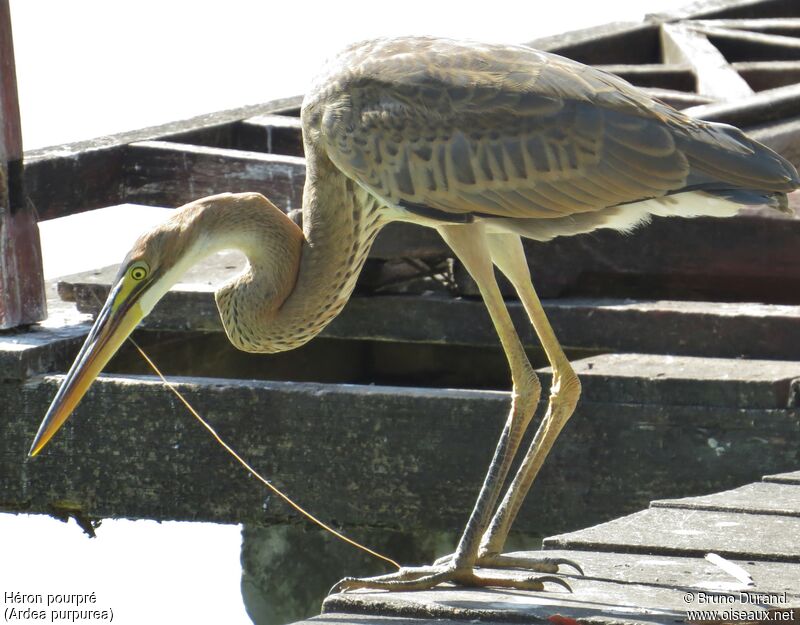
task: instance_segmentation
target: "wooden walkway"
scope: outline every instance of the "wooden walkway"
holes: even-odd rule
[[[423,592],[390,593],[361,591],[330,596],[323,605],[323,615],[303,622],[309,625],[377,623],[416,625],[436,620],[507,622],[608,625],[725,622],[800,622],[800,471],[764,477],[763,481],[710,495],[652,502],[650,508],[594,527],[548,538],[543,544],[549,555],[569,557],[583,564],[586,576],[565,575],[575,591],[571,594],[555,586],[542,593],[493,589],[466,589],[449,587]],[[753,584],[748,586],[703,557],[711,551],[741,566],[752,578]],[[693,614],[689,611],[709,611],[717,614]],[[769,609],[771,621],[764,616]]]
[[[662,218],[626,237],[610,231],[525,246],[549,318],[583,381],[583,399],[543,471],[514,529],[545,534],[584,526],[637,511],[653,496],[676,497],[720,490],[800,466],[800,254],[800,192],[791,196],[794,217],[756,208],[728,220]],[[378,236],[349,306],[318,340],[287,354],[255,356],[235,351],[224,338],[212,292],[242,262],[223,253],[188,274],[143,324],[136,338],[235,448],[284,488],[347,531],[391,530],[411,534],[460,528],[469,511],[508,407],[508,374],[493,328],[469,278],[433,230],[393,223]],[[260,525],[295,523],[292,512],[254,486],[148,371],[137,354],[123,348],[44,455],[24,462],[31,437],[88,330],[87,313],[97,313],[117,268],[99,269],[46,287],[49,318],[42,323],[3,331],[0,341],[0,510],[70,514],[86,519],[117,517],[206,520]],[[414,617],[540,621],[560,614],[586,622],[682,622],[688,608],[716,607],[683,600],[682,591],[730,579],[701,556],[709,549],[744,563],[762,590],[777,590],[798,576],[798,478],[789,476],[708,497],[655,503],[650,509],[585,531],[550,538],[545,547],[576,553],[589,575],[574,580],[575,594],[447,590],[400,595],[362,593],[330,598],[317,621],[419,623]],[[258,190],[291,215],[301,204],[305,172],[297,97],[88,141],[29,152],[20,171],[19,144],[6,145],[9,198],[0,197],[0,242],[14,240],[0,266],[22,267],[16,291],[44,291],[35,251],[27,248],[34,222],[119,205],[173,207],[207,194]],[[640,24],[610,25],[533,44],[610,71],[704,119],[735,124],[800,165],[800,4],[795,0],[708,0],[673,14],[652,16]],[[34,302],[24,305],[0,274],[0,328],[40,318]],[[546,364],[518,302],[508,304],[536,367]],[[735,73],[740,79],[735,98],[726,88]],[[721,54],[687,55],[696,46]],[[0,33],[8,4],[0,0]]]

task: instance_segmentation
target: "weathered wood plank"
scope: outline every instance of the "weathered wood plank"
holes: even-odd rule
[[[800,59],[800,40],[795,37],[726,29],[707,26],[698,26],[699,30],[707,35],[709,39],[730,62],[768,60],[793,60]]]
[[[299,96],[202,115],[189,119],[85,141],[34,150],[25,153],[25,179],[28,195],[37,209],[40,219],[48,219],[128,201],[124,181],[127,144],[185,135],[210,135],[230,132],[229,128],[243,119],[259,115],[291,112],[301,101]]]
[[[800,307],[746,303],[655,301],[570,298],[544,301],[543,305],[562,344],[569,348],[616,352],[661,353],[712,357],[796,360],[800,334]],[[460,345],[482,347],[496,346],[498,341],[484,306],[479,300],[435,295],[408,296],[383,295],[352,298],[343,311],[322,334],[330,338]],[[212,294],[216,288],[242,268],[242,257],[225,254],[194,267],[144,321],[142,327],[151,329],[220,332],[222,328]],[[62,296],[76,302],[81,312],[96,314],[106,297],[118,268],[112,266],[99,271],[62,279],[59,286]],[[523,341],[529,347],[539,346],[520,303],[509,300],[508,306]]]
[[[87,315],[79,313],[73,304],[61,300],[56,293],[56,285],[52,282],[47,282],[47,296],[48,318],[39,323],[11,332],[0,333],[0,382],[18,382],[46,372],[64,372],[74,358],[90,327],[91,318]]]
[[[264,151],[272,153],[291,155],[300,157],[304,156],[300,118],[283,115],[262,115],[243,120],[238,126],[238,145],[240,149]]]
[[[678,24],[662,24],[661,29],[662,55],[666,63],[691,65],[697,76],[697,88],[699,93],[720,100],[733,100],[750,96],[753,92],[751,88],[729,64],[720,52],[708,39],[705,34],[683,23]]]
[[[358,592],[328,596],[323,605],[323,616],[305,623],[314,623],[329,616],[337,618],[337,622],[348,623],[352,614],[414,618],[426,621],[434,619],[487,620],[528,623],[584,623],[616,625],[686,622],[688,608],[700,610],[721,607],[712,603],[718,592],[695,584],[698,578],[716,575],[697,560],[682,558],[646,558],[650,562],[681,568],[682,575],[678,584],[657,582],[641,584],[636,578],[641,569],[639,563],[645,558],[620,555],[566,552],[567,556],[582,561],[588,559],[586,578],[569,576],[572,593],[563,592],[557,588],[548,586],[546,592],[504,591],[500,589],[467,589],[455,587],[404,593]],[[767,605],[759,601],[747,601],[735,591],[729,594],[731,602],[724,605],[725,609],[742,610],[766,609]],[[620,568],[633,577],[612,582],[607,579],[605,573],[609,566]],[[797,575],[800,569],[797,565],[784,565],[790,575]],[[729,584],[726,590],[742,589]],[[687,603],[688,592],[695,593]],[[717,578],[724,576],[718,569]]]
[[[760,91],[789,85],[800,82],[800,61],[769,61],[741,62],[733,63],[732,66],[748,83],[756,91]]]
[[[287,115],[265,114],[249,118],[217,125],[196,128],[159,137],[157,140],[215,148],[271,153],[303,157],[303,149],[300,118]]]
[[[758,482],[745,485],[735,489],[701,496],[673,499],[662,499],[651,502],[651,507],[676,508],[694,510],[705,510],[754,514],[774,514],[788,516],[800,516],[800,486],[786,484],[763,482]]]
[[[627,64],[597,65],[598,68],[617,75],[637,86],[673,90],[685,92],[696,92],[696,77],[689,65],[673,64]]]
[[[297,157],[197,146],[160,141],[145,141],[131,144],[128,148],[125,166],[126,199],[136,203],[164,206],[178,206],[203,196],[224,192],[239,192],[250,191],[261,192],[286,211],[302,206],[302,190],[305,173],[305,161]]]
[[[658,26],[652,23],[616,22],[537,39],[525,44],[538,49],[553,52],[584,63],[597,65],[643,63],[653,64],[661,62],[661,53]]]
[[[690,107],[712,103],[718,100],[709,96],[683,92],[674,90],[658,88],[645,88],[645,91],[650,95],[680,110]]]
[[[5,0],[0,0],[0,329],[7,329],[39,321],[47,316],[42,268],[42,261],[36,212],[28,203],[24,187],[22,142],[9,2]]]
[[[630,354],[606,354],[573,360],[573,365],[583,382],[582,400],[588,402],[674,405],[725,406],[740,408],[791,408],[797,406],[800,383],[800,362],[666,356],[634,353]],[[472,375],[463,376],[466,371],[447,362],[460,358],[459,350],[442,351],[437,357],[424,349],[417,349],[415,361],[419,366],[427,358],[448,372],[449,383],[465,387],[506,388],[507,377],[489,375],[488,371],[503,364],[496,356],[497,344],[490,322],[478,304],[440,307],[432,315],[426,307],[413,306],[415,298],[398,297],[377,307],[370,305],[383,298],[356,298],[356,311],[345,312],[344,331],[336,326],[322,337],[346,339],[350,341],[408,341],[409,337],[397,331],[409,325],[418,332],[420,323],[405,323],[396,311],[402,311],[410,319],[423,319],[429,325],[432,317],[440,317],[436,325],[426,327],[427,335],[413,337],[420,343],[453,345],[448,330],[455,324],[465,340],[475,341],[476,322],[463,318],[466,311],[478,314],[486,344],[472,342],[471,347],[494,347]],[[0,363],[7,359],[11,365],[5,373],[11,379],[22,379],[38,372],[50,372],[58,361],[65,367],[62,349],[72,349],[73,342],[63,347],[58,342],[63,334],[71,338],[80,337],[86,328],[82,326],[52,334],[29,333],[15,338],[13,343],[0,344]],[[210,296],[189,289],[184,297],[160,306],[171,319],[166,325],[154,310],[155,322],[143,327],[164,330],[221,332],[218,316]],[[259,357],[229,349],[228,376],[270,378],[276,373],[268,368],[259,371],[242,371],[235,361],[256,361]],[[97,311],[103,298],[99,292],[96,298],[71,284],[61,290],[66,296],[83,300],[89,310]],[[382,333],[371,334],[364,324],[378,316],[382,317],[382,327],[396,332],[387,336]],[[38,353],[48,356],[46,368],[36,369],[27,359]],[[422,385],[426,374],[430,377],[429,383],[435,385],[438,377],[428,366],[423,366]],[[398,361],[392,370],[398,376],[412,375]],[[306,370],[310,380],[327,381],[328,377],[314,378],[315,371],[324,371],[319,366]],[[391,375],[387,369],[377,365],[371,372],[374,376]],[[549,368],[539,371],[545,386],[549,385]],[[193,371],[190,375],[219,375],[216,371]],[[525,336],[531,346],[537,345],[530,330]],[[341,354],[357,347],[341,343]],[[517,305],[514,312],[521,322],[524,314]],[[412,359],[413,347],[406,346],[404,350]],[[369,349],[381,351],[380,343]],[[649,332],[659,334],[654,327]],[[189,334],[185,341],[194,340]]]
[[[58,147],[49,152],[37,151],[26,154],[25,179],[26,187],[30,200],[36,208],[40,219],[51,219],[92,209],[125,203],[124,176],[123,169],[126,149],[125,145],[95,148],[87,145],[73,151],[63,151]]]
[[[538,593],[491,589],[473,590],[446,588],[410,593],[362,592],[329,596],[323,604],[323,615],[301,623],[310,625],[334,620],[338,623],[370,623],[369,618],[461,619],[485,620],[494,619],[506,622],[620,624],[685,622],[688,610],[723,609],[753,610],[767,607],[755,593],[780,595],[778,608],[788,611],[800,598],[794,581],[800,573],[798,564],[739,561],[752,576],[756,585],[747,588],[704,559],[694,558],[578,551],[548,551],[544,555],[569,558],[580,562],[586,573],[585,577],[567,576],[574,593],[566,594],[548,586],[548,592]],[[542,552],[517,552],[517,556],[538,556]]]
[[[542,555],[572,559],[581,564],[586,577],[618,582],[642,584],[658,586],[689,587],[700,590],[721,592],[758,589],[758,592],[787,593],[787,598],[800,598],[800,591],[794,581],[800,570],[798,564],[741,560],[735,562],[750,573],[754,583],[753,587],[747,588],[721,569],[704,558],[696,558],[647,554],[630,554],[609,552],[576,551],[549,549]],[[520,551],[508,554],[523,557],[534,552]]]
[[[768,475],[763,478],[765,482],[783,483],[792,484],[800,484],[800,471],[793,472],[772,475]]]
[[[274,481],[325,518],[344,524],[380,525],[384,522],[414,526],[459,523],[464,510],[453,510],[438,522],[445,497],[473,499],[482,469],[457,467],[458,450],[469,451],[475,432],[458,442],[457,433],[449,431],[447,442],[434,432],[426,443],[403,434],[418,431],[432,408],[448,431],[461,419],[488,418],[483,426],[489,439],[502,426],[505,394],[482,394],[481,406],[450,401],[472,395],[468,392],[413,391],[399,392],[381,388],[211,380],[187,380],[178,386],[231,443]],[[236,517],[253,522],[284,521],[295,516],[251,480],[169,397],[168,391],[154,381],[107,377],[98,381],[92,394],[67,425],[66,432],[41,460],[25,462],[25,445],[55,388],[56,379],[34,381],[14,391],[26,398],[5,395],[1,401],[16,418],[13,423],[3,423],[2,483],[0,498],[6,509],[12,501],[19,509],[46,511],[51,502],[67,500],[79,504],[89,515],[154,518],[213,519],[231,523]],[[443,471],[448,481],[439,483],[429,471],[445,468],[424,466],[423,458],[441,443],[453,453],[441,458],[454,469]],[[112,418],[104,423],[91,416],[93,404]],[[395,478],[398,463],[404,464],[404,482]],[[99,442],[91,432],[97,432],[106,451],[91,448]],[[491,450],[475,450],[488,461]],[[327,441],[312,445],[311,440],[323,435]],[[411,506],[402,511],[404,498]],[[324,473],[325,479],[311,479]]]
[[[758,408],[792,408],[798,400],[796,393],[800,386],[800,362],[793,362],[665,356],[641,354],[606,354],[579,359],[572,363],[583,384],[582,397],[585,401],[607,403],[649,403],[665,405],[692,405]]]
[[[752,138],[765,144],[780,153],[797,167],[800,167],[800,117],[796,117],[777,124],[768,124],[759,128],[755,128],[749,133]],[[790,198],[790,202],[797,195],[793,194]]]
[[[659,20],[702,19],[737,19],[778,18],[796,15],[796,4],[794,0],[696,0],[681,8],[665,13],[650,15],[647,19]]]
[[[728,123],[744,129],[790,118],[795,117],[800,109],[800,85],[795,84],[759,92],[749,97],[737,101],[715,104],[702,105],[685,110],[686,114],[706,120]]]
[[[533,269],[534,282],[540,295],[545,298],[581,295],[672,299],[747,300],[800,304],[800,260],[795,252],[797,238],[800,234],[800,219],[787,219],[776,211],[761,209],[746,209],[741,216],[724,220],[703,218],[689,220],[654,218],[652,223],[627,236],[608,230],[599,230],[588,236],[562,237],[545,244],[525,241],[526,254]],[[372,251],[372,258],[447,256],[449,250],[433,230],[405,224],[392,224],[380,234]],[[469,287],[469,281],[460,280],[461,293],[477,295],[476,287]],[[790,205],[796,205],[800,194],[790,195]],[[789,135],[778,135],[775,139],[788,140]],[[514,290],[507,287],[504,292],[511,295]]]
[[[784,299],[787,287],[800,291],[800,257],[795,253],[800,227],[800,219],[742,217],[723,220],[703,218],[689,220],[654,218],[650,225],[624,237],[614,231],[600,230],[590,236],[560,237],[544,245],[525,241],[526,254],[539,295],[546,298],[573,295],[678,299],[743,300],[800,304],[800,297]]]
[[[443,619],[529,623],[589,623],[600,625],[640,625],[657,623],[681,622],[686,616],[685,605],[680,604],[683,593],[677,589],[614,583],[577,578],[569,580],[573,590],[572,594],[548,586],[548,592],[510,592],[492,588],[475,590],[455,587],[429,591],[388,593],[384,592],[359,592],[331,595],[323,602],[323,614],[328,615],[350,614],[354,613],[412,618],[422,622]]]
[[[244,457],[317,514],[345,526],[444,529],[460,528],[466,519],[508,409],[507,393],[370,386],[184,378],[176,381],[192,403]],[[260,523],[284,522],[294,515],[272,499],[265,512],[266,494],[216,445],[163,386],[151,378],[103,375],[42,457],[24,460],[30,441],[61,376],[0,385],[0,403],[11,418],[0,422],[0,508],[45,513],[53,502],[70,502],[91,516],[205,520]],[[654,494],[678,496],[733,486],[768,471],[779,472],[800,463],[796,443],[800,426],[796,411],[742,410],[582,403],[538,478],[535,496],[525,505],[516,526],[519,531],[550,532],[596,522],[645,506]]]
[[[88,324],[60,328],[40,328],[16,334],[0,334],[0,381],[23,380],[42,372],[63,371],[65,364],[75,357],[89,329]]]
[[[747,31],[761,32],[771,34],[791,36],[795,36],[800,35],[800,18],[784,17],[778,18],[730,19],[702,20],[696,20],[694,23],[700,26],[704,26],[727,29],[739,29]]]
[[[664,555],[701,556],[708,552],[714,552],[727,558],[800,563],[800,544],[796,539],[800,532],[800,518],[791,516],[747,514],[699,510],[689,512],[681,509],[651,508],[601,525],[544,539],[545,548],[591,550]]]

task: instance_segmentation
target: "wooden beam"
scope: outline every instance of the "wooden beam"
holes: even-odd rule
[[[795,167],[800,168],[800,118],[799,116],[782,123],[776,124],[770,124],[760,128],[752,129],[748,134],[754,139],[768,146],[782,155],[795,165]]]
[[[126,151],[125,197],[127,201],[141,204],[174,207],[204,196],[217,193],[253,191],[262,193],[284,211],[302,207],[302,193],[305,170],[304,158],[182,144],[163,141],[141,141],[129,145]]]
[[[597,68],[617,75],[637,86],[692,92],[696,91],[696,77],[691,67],[683,65],[667,65],[660,63],[652,64],[625,64],[597,65]]]
[[[526,44],[534,48],[556,53],[586,64],[657,63],[661,61],[658,28],[657,24],[647,23],[616,22],[537,39]]]
[[[561,298],[542,302],[561,343],[569,348],[583,350],[691,355],[734,358],[738,357],[792,360],[797,358],[796,344],[800,344],[800,307],[767,304],[678,301],[637,301],[605,298],[597,299]],[[498,346],[497,337],[485,309],[479,300],[441,295],[382,295],[352,298],[343,311],[324,331],[323,336],[336,339],[412,343],[444,344],[478,348]],[[222,332],[212,292],[228,278],[241,270],[243,260],[226,255],[216,259],[210,259],[189,270],[181,284],[174,288],[142,323],[145,328],[162,331]],[[80,312],[96,314],[106,297],[117,268],[113,267],[65,278],[58,286],[62,296],[76,303]],[[526,345],[535,349],[538,343],[519,302],[509,301],[508,306]]]
[[[650,95],[678,109],[684,109],[688,107],[712,103],[718,100],[708,96],[669,89],[655,88],[645,88],[644,90]]]
[[[82,149],[73,150],[57,148],[36,151],[26,155],[25,178],[26,189],[31,202],[36,207],[40,220],[51,219],[85,211],[124,203],[123,167],[126,149],[124,145],[93,147],[82,145]]]
[[[800,84],[793,84],[788,86],[767,90],[736,101],[731,101],[714,104],[702,105],[685,110],[686,114],[709,121],[716,121],[731,124],[746,130],[751,127],[782,121],[796,117],[800,107]]]
[[[283,115],[263,115],[243,120],[239,125],[239,149],[254,150],[303,157],[304,153],[300,118]]]
[[[47,316],[40,244],[36,212],[26,199],[24,186],[22,140],[17,91],[9,0],[0,0],[0,330],[40,321]]]
[[[729,62],[742,61],[771,60],[791,60],[800,59],[800,39],[793,37],[705,26],[701,26],[696,29],[705,34],[727,59]]]
[[[201,378],[172,378],[189,400],[246,459],[320,516],[344,527],[458,529],[469,512],[509,407],[507,392]],[[44,455],[25,461],[24,456],[36,427],[63,376],[36,377],[22,384],[0,384],[0,403],[11,417],[0,424],[0,508],[45,513],[53,502],[69,502],[92,517],[124,517],[263,523],[285,522],[297,518],[245,474],[180,405],[162,383],[150,376],[102,375]],[[797,410],[582,402],[537,481],[537,497],[528,500],[515,529],[543,532],[595,522],[645,506],[655,493],[667,498],[732,487],[767,473],[792,469],[798,428]],[[708,445],[710,437],[724,446],[724,454]]]
[[[800,60],[791,60],[789,61],[755,61],[737,62],[732,64],[733,68],[746,80],[754,90],[759,91],[780,87],[800,82]]]
[[[755,482],[731,490],[719,492],[713,494],[675,499],[664,499],[652,501],[650,506],[654,508],[666,508],[696,510],[704,510],[726,512],[737,512],[751,514],[774,514],[778,515],[800,517],[800,488],[794,485],[790,485],[773,482]]]
[[[763,481],[769,483],[783,483],[800,485],[800,470],[797,471],[764,476]]]
[[[647,20],[668,21],[706,19],[744,19],[767,18],[780,18],[792,14],[797,6],[795,0],[695,0],[694,2],[672,11],[647,16]]]
[[[704,34],[684,24],[662,24],[661,35],[663,58],[664,63],[691,65],[697,76],[697,87],[700,94],[716,99],[729,101],[748,96],[754,93],[750,87],[728,63],[724,56],[712,45]]]
[[[292,97],[198,116],[190,119],[74,143],[33,150],[25,154],[26,166],[24,174],[27,192],[41,219],[50,219],[89,210],[128,202],[125,179],[129,145],[153,140],[166,141],[196,140],[201,145],[236,148],[236,126],[242,119],[274,113],[288,114],[296,111],[302,98]],[[135,164],[142,154],[134,147],[132,159]]]
[[[702,557],[710,551],[728,558],[763,561],[800,563],[800,544],[795,538],[800,532],[800,518],[793,516],[781,516],[773,514],[745,514],[748,531],[730,531],[734,527],[740,527],[745,519],[735,513],[706,510],[696,510],[689,514],[683,509],[655,507],[601,525],[544,539],[545,549],[574,549],[662,555],[680,555]],[[792,485],[785,488],[799,488]]]
[[[775,18],[733,19],[695,20],[693,23],[703,27],[741,30],[778,35],[791,36],[796,36],[800,35],[800,17],[781,17]]]

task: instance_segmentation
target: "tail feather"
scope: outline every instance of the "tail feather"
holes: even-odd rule
[[[800,188],[800,176],[792,163],[766,146],[752,139],[735,127],[720,123],[696,122],[681,129],[676,135],[676,142],[688,158],[691,169],[687,182],[687,189],[702,190],[744,204],[767,204],[779,210],[789,210],[785,194]]]

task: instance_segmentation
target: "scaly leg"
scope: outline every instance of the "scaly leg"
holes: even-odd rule
[[[394,590],[417,590],[429,588],[447,581],[473,586],[510,586],[523,589],[541,590],[545,581],[566,585],[558,578],[545,577],[516,579],[478,575],[474,570],[481,538],[486,530],[524,432],[532,417],[539,400],[541,387],[525,353],[507,310],[495,278],[491,254],[483,224],[439,227],[440,233],[456,254],[476,281],[500,339],[511,369],[513,385],[511,410],[477,500],[454,554],[448,559],[427,567],[405,568],[396,573],[365,579],[345,578],[333,587],[332,592],[362,588]]]
[[[494,263],[507,276],[514,286],[542,345],[553,371],[552,383],[547,410],[523,461],[482,540],[480,551],[482,563],[504,566],[525,566],[522,561],[499,555],[503,547],[512,524],[533,482],[556,439],[573,413],[579,398],[581,387],[578,379],[555,335],[534,289],[520,239],[517,235],[505,234],[492,234],[489,239],[489,246]],[[549,572],[553,569],[537,567],[534,560],[529,568]]]

